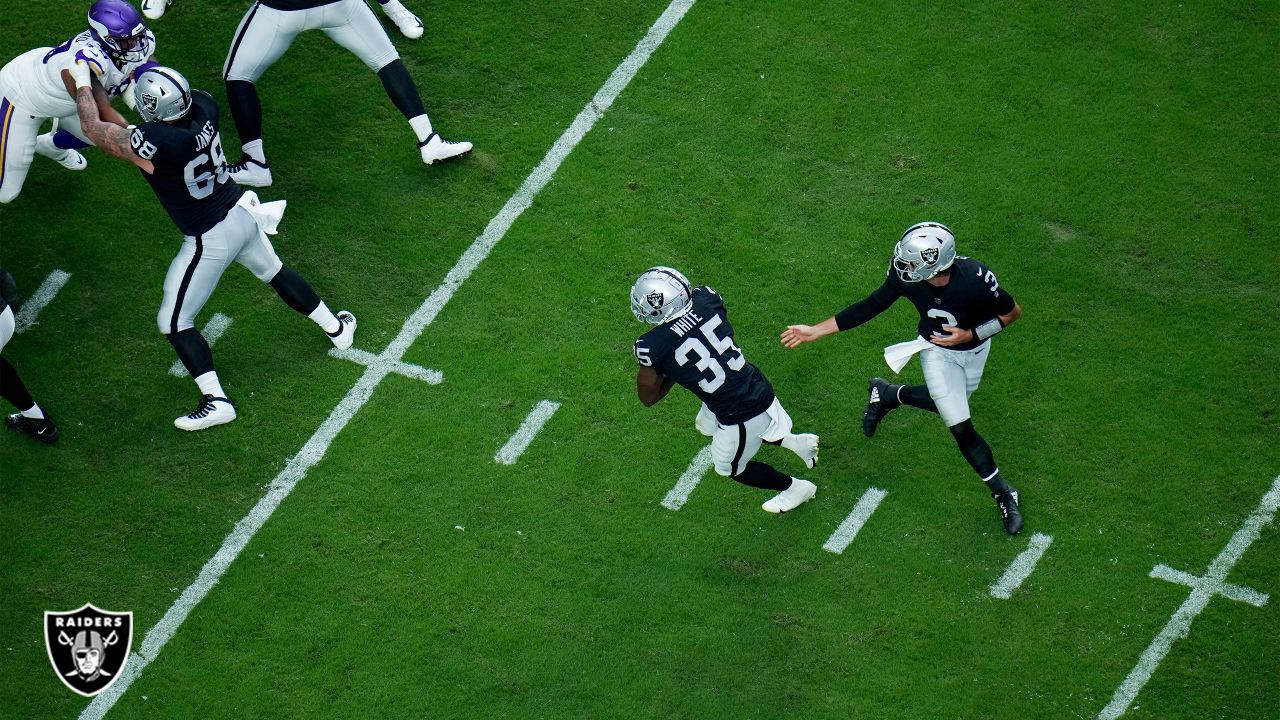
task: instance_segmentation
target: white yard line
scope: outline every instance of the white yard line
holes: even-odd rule
[[[71,274],[55,268],[45,279],[35,292],[21,304],[20,310],[15,317],[15,333],[22,333],[37,323],[36,319],[43,308],[49,304],[70,278]]]
[[[687,501],[691,493],[697,486],[702,478],[712,466],[711,445],[707,445],[694,457],[675,485],[667,494],[661,502],[662,506],[674,511],[680,509]]]
[[[545,424],[560,407],[560,403],[548,400],[544,400],[539,402],[527,416],[517,431],[498,452],[495,457],[495,462],[504,465],[514,465],[530,444]]]
[[[368,365],[362,375],[298,453],[272,481],[267,492],[225,539],[223,544],[155,626],[145,635],[135,662],[130,662],[128,671],[81,712],[81,720],[102,718],[155,658],[191,612],[206,595],[309,468],[321,460],[335,437],[367,401],[376,387],[392,368],[386,362]],[[601,117],[690,8],[695,0],[673,0],[629,55],[620,64],[521,185],[443,279],[441,284],[404,323],[394,340],[381,355],[382,359],[400,362],[408,348],[433,321],[466,279],[473,273],[524,210],[530,206],[538,192],[549,183],[562,162]]]
[[[1052,537],[1041,533],[1036,533],[1031,537],[1029,547],[1017,556],[999,580],[990,587],[990,594],[994,597],[1001,599],[1009,599],[1014,591],[1018,589],[1034,570],[1036,565],[1052,542]]]
[[[1258,537],[1263,526],[1271,522],[1280,506],[1280,476],[1277,476],[1257,507],[1210,565],[1204,577],[1187,576],[1194,589],[1151,643],[1124,681],[1118,686],[1111,701],[1098,715],[1099,720],[1114,720],[1124,714],[1170,650],[1174,641],[1187,636],[1193,621],[1215,595],[1231,596],[1224,592],[1225,578],[1246,550]],[[1236,590],[1249,590],[1255,600],[1262,593],[1232,585]],[[1152,572],[1152,576],[1166,579],[1163,571],[1157,573],[1158,566]]]
[[[439,384],[443,381],[443,375],[440,371],[401,361],[396,360],[355,348],[340,350],[331,347],[329,354],[334,357],[344,359],[370,367],[379,366],[379,371],[386,373],[396,373],[408,378],[422,381],[432,385]]]
[[[887,494],[887,491],[872,487],[866,490],[850,513],[823,545],[823,549],[833,553],[840,554],[847,548]]]
[[[211,348],[228,328],[231,323],[231,318],[221,313],[215,313],[200,332]],[[180,378],[185,377],[189,375],[180,359],[174,361],[169,370],[169,375]]]

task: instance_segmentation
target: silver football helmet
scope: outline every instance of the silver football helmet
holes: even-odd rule
[[[893,267],[902,281],[912,283],[928,280],[951,266],[957,255],[954,235],[946,226],[935,222],[923,222],[912,226],[904,234],[894,248]]]
[[[133,91],[136,111],[148,122],[156,121],[167,122],[181,118],[191,107],[191,88],[185,77],[172,68],[157,66],[144,71],[135,81]]]
[[[640,321],[655,325],[659,325],[681,317],[692,308],[692,288],[687,278],[677,270],[663,266],[657,266],[644,271],[636,281],[631,291],[631,304],[634,315]]]

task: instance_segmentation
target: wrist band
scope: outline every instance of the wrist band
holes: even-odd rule
[[[998,316],[991,319],[975,327],[974,333],[977,338],[984,341],[1004,330],[1004,325]]]

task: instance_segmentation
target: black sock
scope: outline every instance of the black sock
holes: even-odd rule
[[[1003,495],[1013,490],[1002,478],[998,470],[989,478],[985,482],[993,495]]]
[[[888,392],[892,397],[893,407],[904,404],[934,413],[938,412],[936,405],[928,391],[927,385],[921,384],[917,385],[891,385]]]
[[[288,306],[305,316],[309,316],[321,304],[321,299],[309,283],[290,267],[286,265],[268,282]]]
[[[20,411],[29,409],[36,404],[16,370],[6,358],[0,356],[0,396],[14,405]]]
[[[985,480],[994,480],[1002,487],[1007,488],[1003,481],[998,479],[998,468],[994,460],[989,444],[977,433],[970,418],[949,428],[961,452],[979,477]]]
[[[377,73],[389,97],[395,106],[399,109],[406,119],[411,119],[426,113],[424,105],[419,92],[401,59],[396,59],[383,67]]]
[[[742,484],[757,488],[781,491],[788,489],[792,482],[792,478],[769,465],[755,461],[749,461],[745,469],[732,477],[732,479]]]
[[[170,334],[165,335],[174,348],[179,358],[190,375],[193,379],[214,370],[212,352],[205,338],[193,327]]]
[[[262,138],[262,112],[260,100],[254,84],[248,81],[228,80],[226,84],[226,92],[233,120],[240,138],[241,144],[245,144]]]

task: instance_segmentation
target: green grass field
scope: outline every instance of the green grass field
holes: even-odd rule
[[[1280,208],[1280,7],[1274,2],[700,2],[681,22],[403,359],[444,373],[440,385],[389,375],[115,706],[109,718],[1095,718],[1190,590],[1147,574],[1158,563],[1201,576],[1280,474],[1279,249],[1270,226]],[[244,270],[230,269],[198,322],[220,311],[233,322],[213,351],[238,421],[194,435],[171,426],[199,397],[193,382],[167,374],[174,353],[154,326],[162,278],[181,238],[135,170],[92,149],[80,175],[37,157],[21,198],[0,210],[0,261],[29,293],[55,268],[72,277],[31,328],[3,349],[64,433],[54,447],[0,433],[0,718],[72,718],[87,704],[53,676],[42,640],[42,612],[94,605],[135,612],[134,650],[363,373],[362,366],[327,355],[328,341]],[[428,27],[421,42],[393,36],[442,135],[475,141],[472,157],[428,169],[374,75],[319,33],[306,33],[260,83],[275,185],[259,195],[290,201],[275,248],[331,302],[360,318],[355,347],[380,353],[667,6],[664,1],[410,3]],[[915,314],[905,301],[861,329],[791,351],[776,339],[787,323],[820,321],[877,286],[900,231],[924,218],[949,223],[964,252],[993,266],[1026,315],[998,339],[973,411],[1007,478],[1022,490],[1027,529],[1012,539],[938,418],[906,409],[889,417],[871,442],[858,429],[866,379],[886,372],[880,349],[914,334]],[[798,427],[824,436],[816,500],[782,517],[760,512],[765,495],[709,473],[679,512],[658,504],[705,442],[692,427],[697,401],[681,390],[650,410],[636,402],[628,290],[636,274],[653,264],[670,264],[725,296],[744,353],[770,377]],[[1269,524],[1226,579],[1274,596],[1261,608],[1215,596],[1144,686],[1125,718],[1280,718],[1280,530]],[[222,100],[221,61],[247,2],[179,0],[155,26],[161,59]],[[0,60],[80,31],[86,4],[62,1],[6,7]],[[494,455],[540,399],[563,404],[515,466],[496,465]],[[988,591],[1037,531],[1054,543],[1010,601]],[[843,555],[821,546],[870,486],[889,493]],[[791,454],[766,446],[758,458],[799,473]],[[224,105],[222,134],[230,156],[239,145]]]

